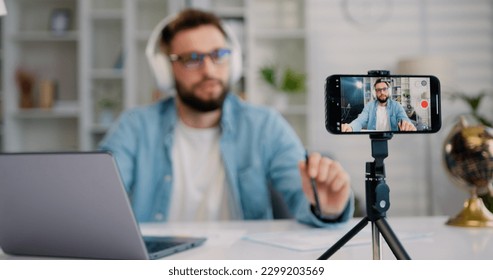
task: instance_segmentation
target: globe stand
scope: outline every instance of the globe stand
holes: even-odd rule
[[[386,211],[390,208],[389,193],[389,188],[385,181],[385,171],[384,160],[388,155],[388,140],[392,138],[392,133],[378,133],[369,135],[372,142],[372,155],[375,161],[366,163],[366,180],[365,184],[366,188],[366,207],[367,215],[352,229],[323,254],[317,259],[324,260],[329,258],[359,232],[370,222],[372,223],[372,237],[373,259],[376,260],[381,259],[380,232],[397,259],[404,260],[410,260],[409,256],[385,219],[386,215]]]
[[[458,215],[453,218],[449,219],[446,224],[451,226],[468,227],[493,227],[493,214],[487,209],[482,200],[482,199],[477,196],[474,191],[470,198],[464,202],[464,207]]]

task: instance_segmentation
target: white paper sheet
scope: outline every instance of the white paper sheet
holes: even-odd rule
[[[299,251],[312,251],[330,248],[350,230],[346,228],[342,229],[317,229],[307,229],[296,231],[287,231],[253,234],[245,236],[244,239],[269,245]],[[371,227],[367,226],[357,234],[343,246],[352,246],[367,245],[372,243]],[[395,232],[398,238],[401,242],[405,240],[420,239],[432,237],[432,233],[428,232]]]

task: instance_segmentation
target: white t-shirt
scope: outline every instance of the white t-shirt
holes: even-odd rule
[[[377,107],[376,118],[376,130],[379,131],[390,131],[390,126],[388,120],[387,107],[378,105]]]
[[[203,129],[197,129],[186,126],[183,122],[179,121],[176,126],[174,143],[172,150],[173,174],[173,182],[168,221],[202,221],[225,220],[237,219],[238,215],[234,209],[229,186],[226,179],[225,168],[221,157],[219,144],[220,134],[220,128],[218,127]]]

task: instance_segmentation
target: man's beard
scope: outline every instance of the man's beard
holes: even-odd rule
[[[380,103],[385,104],[387,102],[388,98],[388,96],[386,96],[382,99],[379,97],[377,97],[377,99]]]
[[[227,95],[229,91],[229,87],[225,85],[221,80],[216,80],[221,84],[222,90],[220,94],[217,98],[205,101],[199,98],[195,95],[193,91],[195,87],[190,91],[186,90],[178,81],[175,81],[177,93],[178,98],[187,106],[199,112],[209,112],[214,111],[221,108]],[[207,81],[205,79],[198,83]]]

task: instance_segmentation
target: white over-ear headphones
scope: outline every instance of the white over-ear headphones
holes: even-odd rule
[[[172,15],[164,18],[154,28],[147,42],[145,53],[155,79],[159,91],[165,93],[169,93],[175,88],[173,73],[170,61],[161,50],[161,33],[165,26],[176,18],[176,15]],[[242,60],[241,47],[231,28],[224,23],[222,23],[222,27],[226,34],[228,44],[232,52],[230,60],[230,78],[229,82],[231,86],[240,79],[242,74]]]

